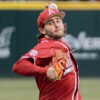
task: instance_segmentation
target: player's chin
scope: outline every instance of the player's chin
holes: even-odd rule
[[[55,35],[54,38],[56,39],[60,39],[64,36],[62,35]]]
[[[54,34],[59,37],[63,37],[64,35],[64,33],[62,32],[58,32]]]

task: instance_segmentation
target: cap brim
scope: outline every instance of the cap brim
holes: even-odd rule
[[[48,18],[45,22],[45,23],[48,22],[49,19],[55,16],[59,16],[62,20],[65,16],[65,12],[61,11],[59,12],[48,17]]]
[[[65,17],[65,12],[61,11],[56,14],[62,19]]]

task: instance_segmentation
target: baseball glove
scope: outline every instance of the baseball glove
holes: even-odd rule
[[[63,74],[63,71],[66,67],[66,55],[60,50],[58,50],[52,58],[52,60],[47,71],[47,77],[52,80],[60,80]]]

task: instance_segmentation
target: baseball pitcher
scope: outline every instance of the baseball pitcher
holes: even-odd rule
[[[26,76],[31,76],[35,78],[39,91],[39,100],[81,100],[81,98],[79,90],[79,74],[76,60],[75,59],[72,54],[72,52],[69,47],[62,39],[64,37],[65,33],[65,29],[63,21],[64,16],[65,18],[65,14],[64,12],[59,10],[56,4],[52,3],[46,5],[45,10],[42,11],[38,17],[37,22],[40,33],[38,37],[38,44],[30,50],[17,61],[13,66],[13,71],[18,74]]]

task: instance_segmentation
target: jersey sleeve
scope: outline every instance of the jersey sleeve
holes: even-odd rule
[[[47,69],[46,65],[45,67],[38,66],[32,63],[29,58],[21,58],[23,59],[19,59],[13,66],[13,71],[18,74],[25,76],[34,76],[36,74],[46,74]]]
[[[47,58],[39,58],[37,57],[38,53],[38,51],[34,50],[30,50],[29,52],[25,54],[13,65],[13,70],[12,68],[13,72],[14,72],[21,75],[28,76],[34,76],[36,74],[46,74],[47,69],[47,65],[49,64],[49,60]],[[48,60],[48,64],[47,61],[47,59]]]
[[[36,74],[46,74],[48,66],[51,60],[53,55],[55,54],[56,50],[61,49],[61,48],[60,44],[56,43],[49,43],[51,44],[45,43],[43,43],[39,45],[32,49],[27,53],[20,58],[13,66],[13,70],[15,73],[27,76],[34,76]]]

